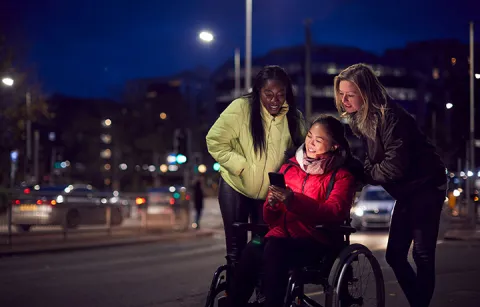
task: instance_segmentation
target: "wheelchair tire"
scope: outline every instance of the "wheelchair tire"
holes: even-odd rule
[[[205,307],[216,307],[215,303],[217,296],[221,293],[226,291],[227,289],[227,283],[226,278],[229,278],[225,275],[222,275],[222,273],[228,274],[228,267],[225,265],[220,267],[215,271],[206,300]]]
[[[368,261],[372,268],[375,281],[375,287],[376,303],[373,307],[385,307],[385,289],[383,275],[379,264],[377,260],[369,249],[363,245],[359,244],[351,244],[343,249],[342,251],[335,261],[330,272],[329,279],[330,288],[326,292],[326,307],[347,307],[358,303],[349,303],[344,301],[345,297],[342,298],[342,288],[346,285],[343,283],[348,282],[346,276],[346,272],[355,260],[358,260],[358,256],[363,255]],[[363,302],[363,298],[358,298]]]

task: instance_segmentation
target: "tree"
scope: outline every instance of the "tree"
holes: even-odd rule
[[[0,180],[0,184],[6,184],[10,170],[10,161],[9,154],[11,150],[16,149],[21,153],[20,160],[20,164],[24,164],[25,160],[26,136],[26,123],[29,118],[33,126],[46,121],[50,118],[47,105],[38,82],[32,82],[33,73],[28,74],[15,68],[14,50],[8,45],[4,36],[0,36],[0,78],[9,77],[14,80],[14,84],[10,88],[1,83],[0,88],[0,172],[4,175]],[[30,108],[27,111],[26,100],[28,94],[31,98]]]

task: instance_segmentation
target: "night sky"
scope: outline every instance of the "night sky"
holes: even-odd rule
[[[213,69],[232,56],[235,47],[241,47],[244,54],[245,0],[116,0],[1,0],[0,8],[2,31],[17,49],[22,59],[34,66],[47,93],[59,92],[71,95],[88,97],[97,96],[110,96],[121,88],[125,81],[134,78],[156,76],[167,76],[186,69],[203,66]],[[468,21],[477,18],[476,32],[480,34],[480,0],[404,0],[400,1],[362,0],[253,0],[253,55],[262,55],[274,48],[303,44],[304,40],[303,19],[313,18],[312,32],[314,43],[354,46],[380,54],[386,49],[405,46],[406,42],[438,38],[457,38],[468,43]],[[197,39],[198,32],[204,29],[210,30],[216,34],[216,41],[208,47]]]

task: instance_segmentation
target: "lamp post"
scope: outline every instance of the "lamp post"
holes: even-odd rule
[[[245,91],[249,93],[251,86],[252,64],[252,6],[252,0],[246,0],[246,31],[245,35],[246,39],[246,43],[245,48],[246,46],[245,54],[246,52],[245,63]]]
[[[240,49],[235,47],[234,52],[234,65],[235,85],[234,96],[236,97],[240,96],[241,92],[240,87]],[[214,41],[214,36],[211,32],[205,31],[203,31],[199,33],[199,39],[206,43],[210,43]]]

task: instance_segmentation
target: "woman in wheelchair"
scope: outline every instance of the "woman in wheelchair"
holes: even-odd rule
[[[265,307],[282,306],[285,295],[290,269],[313,265],[335,244],[335,239],[315,229],[316,224],[342,224],[348,218],[356,189],[356,183],[363,172],[363,165],[352,156],[342,123],[331,116],[321,116],[312,123],[304,143],[298,149],[293,157],[281,167],[280,171],[285,177],[286,189],[270,185],[268,196],[263,208],[264,219],[270,229],[262,241],[252,240],[244,250],[236,267],[228,296],[229,306],[245,306],[260,278],[262,285],[262,291],[265,296]],[[330,182],[334,182],[333,189]]]

